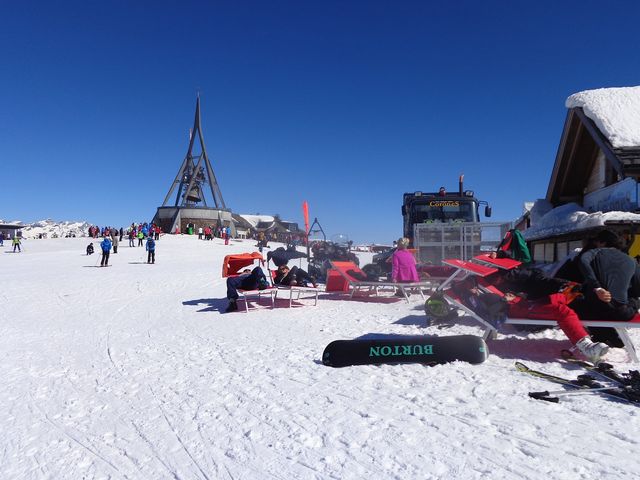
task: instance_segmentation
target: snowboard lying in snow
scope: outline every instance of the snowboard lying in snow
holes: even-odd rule
[[[480,337],[472,335],[440,336],[389,336],[385,338],[342,340],[337,340],[330,343],[323,352],[322,361],[324,365],[334,367],[371,364],[420,363],[430,365],[442,364],[458,360],[474,364],[478,364],[484,362],[488,356],[488,350],[485,341]]]

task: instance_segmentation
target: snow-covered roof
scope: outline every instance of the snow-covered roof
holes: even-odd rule
[[[249,223],[255,228],[259,223],[271,223],[276,219],[272,216],[264,215],[253,215],[239,214],[240,218],[241,217]]]
[[[264,215],[254,215],[238,214],[239,218],[240,217],[252,225],[253,228],[256,228],[260,223],[265,224],[272,224],[276,220],[274,216]],[[279,221],[284,224],[294,224],[297,222],[284,220],[280,219]]]
[[[532,227],[522,232],[524,237],[527,241],[553,236],[605,226],[607,222],[640,222],[640,214],[617,211],[588,213],[582,210],[581,206],[575,203],[569,203],[550,210],[540,218],[537,222],[533,221]],[[536,210],[535,205],[533,210]]]
[[[587,117],[594,121],[601,132],[609,141],[614,148],[640,147],[640,86],[633,87],[604,88],[579,92],[568,97],[565,104],[567,108],[581,107]]]

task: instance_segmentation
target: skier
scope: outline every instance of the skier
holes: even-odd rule
[[[86,248],[86,255],[91,255],[95,252],[94,251],[93,243],[90,243]]]
[[[20,244],[21,246],[20,238],[16,236],[15,235],[12,242],[13,248],[13,252],[15,253],[17,247],[19,253],[21,250]]]
[[[108,262],[112,243],[108,235],[105,235],[103,240],[100,244],[102,250],[101,267],[103,267],[108,266]]]
[[[154,264],[155,262],[155,241],[152,235],[149,235],[147,239],[146,245],[146,249],[148,253],[148,258],[147,263],[151,263]]]
[[[200,227],[198,229],[198,239],[201,240],[203,239],[203,229],[204,228]]]
[[[224,230],[225,245],[229,245],[229,241],[231,233],[231,230],[229,226],[227,226]]]
[[[145,235],[144,234],[142,230],[139,230],[137,234],[138,242],[138,246],[143,246],[143,240]]]
[[[4,233],[2,232],[0,232],[0,246],[3,246],[4,238]]]

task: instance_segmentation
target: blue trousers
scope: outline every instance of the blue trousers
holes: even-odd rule
[[[267,283],[266,277],[262,269],[258,266],[253,269],[251,273],[236,276],[227,278],[227,298],[230,300],[236,300],[239,296],[237,291],[238,289],[247,290],[253,290],[257,288],[261,279],[266,283]]]

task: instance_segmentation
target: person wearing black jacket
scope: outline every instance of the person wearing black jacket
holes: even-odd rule
[[[261,267],[257,266],[250,273],[246,269],[239,275],[229,276],[226,281],[227,289],[227,298],[229,302],[225,312],[226,313],[232,312],[238,310],[237,303],[237,299],[239,298],[238,289],[247,290],[252,290],[256,289],[263,290],[269,288],[269,283]]]
[[[315,279],[309,275],[306,271],[294,265],[291,269],[286,265],[283,265],[278,268],[274,281],[275,284],[291,286],[307,286],[310,284],[315,288],[316,286]]]
[[[626,321],[633,319],[638,311],[640,292],[640,268],[635,261],[622,250],[622,244],[619,237],[614,232],[607,230],[602,230],[591,240],[574,261],[583,278],[583,297],[573,302],[571,306],[582,319],[594,319]],[[605,327],[589,328],[594,340],[605,342],[613,347],[622,347],[623,343],[614,329]]]
[[[638,303],[636,297],[640,296],[640,286],[637,263],[630,257],[616,248],[608,247],[600,247],[589,250],[580,256],[578,265],[584,277],[583,290],[584,302],[578,304],[576,309],[582,318],[591,319],[607,319],[625,321],[632,319],[638,311]]]

